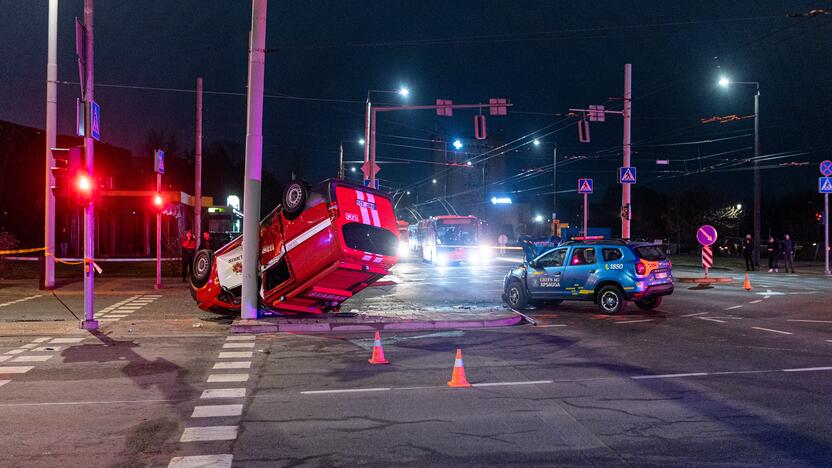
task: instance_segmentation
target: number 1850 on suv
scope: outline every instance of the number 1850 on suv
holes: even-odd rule
[[[650,310],[660,306],[662,297],[673,293],[672,263],[654,244],[627,242],[621,240],[580,238],[576,240],[567,241],[511,270],[505,277],[503,299],[511,308],[522,309],[528,305],[543,301],[558,304],[565,300],[593,301],[605,314],[615,314],[621,311],[627,300],[633,301],[641,309]]]

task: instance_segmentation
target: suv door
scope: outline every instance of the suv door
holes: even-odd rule
[[[573,247],[569,260],[564,268],[562,279],[562,288],[565,295],[576,296],[583,294],[591,294],[595,281],[595,273],[599,264],[595,247],[587,246]]]
[[[533,298],[555,298],[561,296],[563,292],[561,288],[561,276],[563,272],[564,264],[568,249],[567,247],[552,250],[536,258],[534,262],[535,267],[530,266],[527,278],[527,285],[531,293]]]

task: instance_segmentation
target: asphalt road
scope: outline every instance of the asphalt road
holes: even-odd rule
[[[738,283],[701,290],[682,283],[657,311],[647,314],[632,306],[618,317],[602,316],[592,304],[570,303],[528,311],[539,325],[471,331],[388,333],[382,337],[389,366],[368,365],[373,338],[365,335],[297,335],[228,336],[227,320],[197,311],[182,288],[165,289],[157,299],[152,291],[113,292],[112,301],[100,303],[116,316],[95,337],[78,332],[42,335],[23,330],[0,337],[0,367],[31,367],[25,372],[0,375],[0,450],[3,466],[194,466],[205,461],[234,466],[435,465],[776,466],[828,466],[832,458],[832,315],[832,280],[817,276],[793,276],[759,273],[752,276],[753,292],[743,291]],[[493,304],[499,301],[499,283],[507,266],[438,268],[405,263],[396,269],[402,284],[361,294],[349,307],[364,308],[408,304],[426,308]],[[13,307],[32,315],[53,305],[39,297],[0,308],[0,320],[9,320]],[[470,388],[448,388],[456,349],[461,347]],[[12,291],[0,290],[0,304],[18,299]],[[76,343],[53,342],[75,337],[82,339]]]

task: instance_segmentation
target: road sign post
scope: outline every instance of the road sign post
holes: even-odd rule
[[[832,192],[832,165],[832,161],[828,160],[824,160],[820,164],[819,168],[821,173],[824,177],[819,178],[819,192],[824,194],[824,266],[824,275],[831,275],[829,259],[830,255],[829,234],[829,225],[830,221],[829,210],[829,193]]]
[[[156,206],[156,212],[156,280],[155,289],[162,289],[161,274],[161,255],[162,251],[161,246],[161,215],[162,217],[161,207]],[[161,195],[162,183],[162,175],[164,172],[164,151],[160,150],[154,150],[154,171],[156,174],[156,194],[154,197]]]
[[[708,273],[713,264],[713,259],[712,248],[708,245],[702,246],[701,254],[701,258],[703,267],[705,274],[705,278],[708,278]]]
[[[702,246],[702,251],[701,255],[703,268],[705,272],[705,278],[708,278],[708,271],[713,265],[713,254],[711,246],[717,241],[717,231],[713,226],[707,225],[702,225],[697,231],[697,240]]]
[[[589,178],[578,178],[578,193],[583,194],[584,202],[583,227],[583,235],[588,237],[588,195],[593,193],[593,179]]]

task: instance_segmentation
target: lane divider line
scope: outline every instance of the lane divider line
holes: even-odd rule
[[[789,319],[786,321],[793,322],[816,323],[828,323],[832,324],[832,321],[826,320],[819,320],[799,319]]]
[[[715,322],[720,323],[727,323],[723,320],[715,319],[716,318],[704,317],[696,317],[697,319]]]
[[[644,319],[642,320],[620,321],[613,323],[620,324],[629,324],[634,323],[651,322],[655,320],[651,319]]]
[[[697,312],[699,313],[695,313],[684,315],[679,316],[685,318],[691,317],[694,317],[707,314],[710,312]]]
[[[754,329],[771,332],[781,334],[789,335],[793,335],[793,333],[784,331],[771,329],[760,327],[752,327],[750,328]]]
[[[726,310],[733,310],[738,309],[744,307],[741,305],[736,305],[723,309]]]

